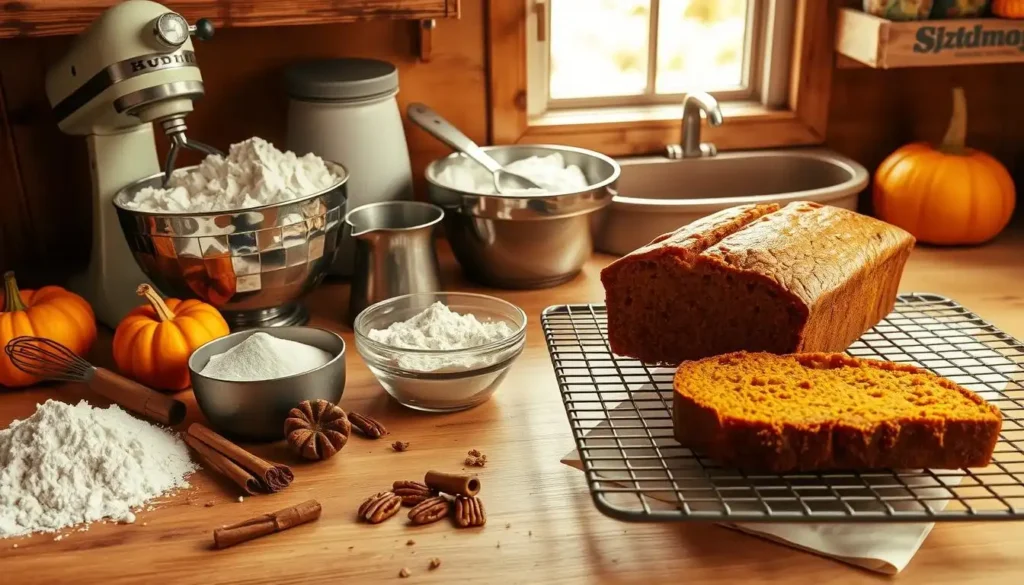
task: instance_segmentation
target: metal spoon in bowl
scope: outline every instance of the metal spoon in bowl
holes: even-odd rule
[[[429,133],[452,148],[466,155],[492,173],[495,188],[498,193],[502,194],[516,190],[531,189],[541,189],[541,187],[529,179],[521,175],[508,171],[475,143],[453,125],[426,105],[418,103],[408,105],[407,112],[410,119]]]

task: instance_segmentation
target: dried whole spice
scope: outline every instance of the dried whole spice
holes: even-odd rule
[[[388,519],[397,514],[401,507],[402,501],[400,497],[390,491],[384,491],[373,495],[365,500],[360,506],[357,513],[360,519],[372,524],[378,524]]]
[[[473,467],[485,467],[487,460],[487,456],[476,449],[472,449],[466,454],[468,455],[465,460],[465,465]]]
[[[429,498],[437,495],[437,491],[433,490],[423,483],[414,481],[394,481],[392,490],[395,494],[401,497],[403,505],[408,506],[414,506]]]
[[[351,433],[352,427],[345,412],[339,407],[325,400],[304,401],[290,411],[284,423],[284,430],[289,446],[295,453],[308,460],[325,460],[333,456],[345,446]]]
[[[430,559],[428,567],[429,570],[433,570],[439,568],[441,565],[441,559],[437,557],[434,557]]]
[[[482,502],[477,496],[469,497],[458,496],[455,502],[455,515],[454,517],[456,525],[461,528],[482,526],[486,524],[486,516],[484,507]]]
[[[445,497],[441,496],[437,496],[425,500],[418,504],[409,511],[408,517],[412,524],[421,525],[432,523],[437,521],[447,516],[451,509],[451,502]]]
[[[354,431],[367,438],[374,439],[379,439],[388,433],[384,425],[372,418],[355,412],[351,412],[348,417]]]
[[[394,441],[391,446],[394,451],[399,452],[403,452],[409,449],[410,442]]]
[[[399,577],[402,578],[408,578],[411,574],[411,573],[408,568],[403,567],[399,572]]]

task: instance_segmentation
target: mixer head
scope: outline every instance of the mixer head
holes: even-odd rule
[[[168,178],[180,149],[189,148],[208,154],[221,154],[215,149],[186,137],[185,116],[193,110],[193,102],[203,96],[204,88],[190,36],[205,40],[213,36],[213,25],[203,18],[191,27],[182,16],[157,3],[146,0],[130,0],[116,5],[106,11],[74,41],[69,52],[49,69],[46,78],[47,95],[63,131],[72,135],[113,134],[144,123],[160,123],[172,144],[164,167]]]

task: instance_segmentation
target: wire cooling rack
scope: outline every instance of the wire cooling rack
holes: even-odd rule
[[[542,315],[542,325],[582,467],[597,507],[607,515],[627,521],[706,520],[732,522],[798,521],[873,522],[1024,519],[1024,345],[953,301],[935,294],[901,294],[894,312],[847,349],[850,355],[918,365],[971,389],[1002,410],[1003,426],[992,464],[985,468],[954,470],[887,470],[786,474],[750,474],[722,466],[699,453],[681,447],[672,436],[672,369],[649,367],[637,361],[613,355],[607,341],[605,305],[568,305],[549,307]]]

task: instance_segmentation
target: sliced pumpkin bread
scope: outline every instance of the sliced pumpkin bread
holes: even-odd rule
[[[776,473],[836,469],[984,467],[990,462],[1001,428],[1001,412],[976,394],[948,380],[912,366],[882,361],[858,359],[835,353],[776,354],[737,352],[683,363],[674,377],[674,427],[676,439],[684,446],[707,454],[723,464],[747,470]]]

